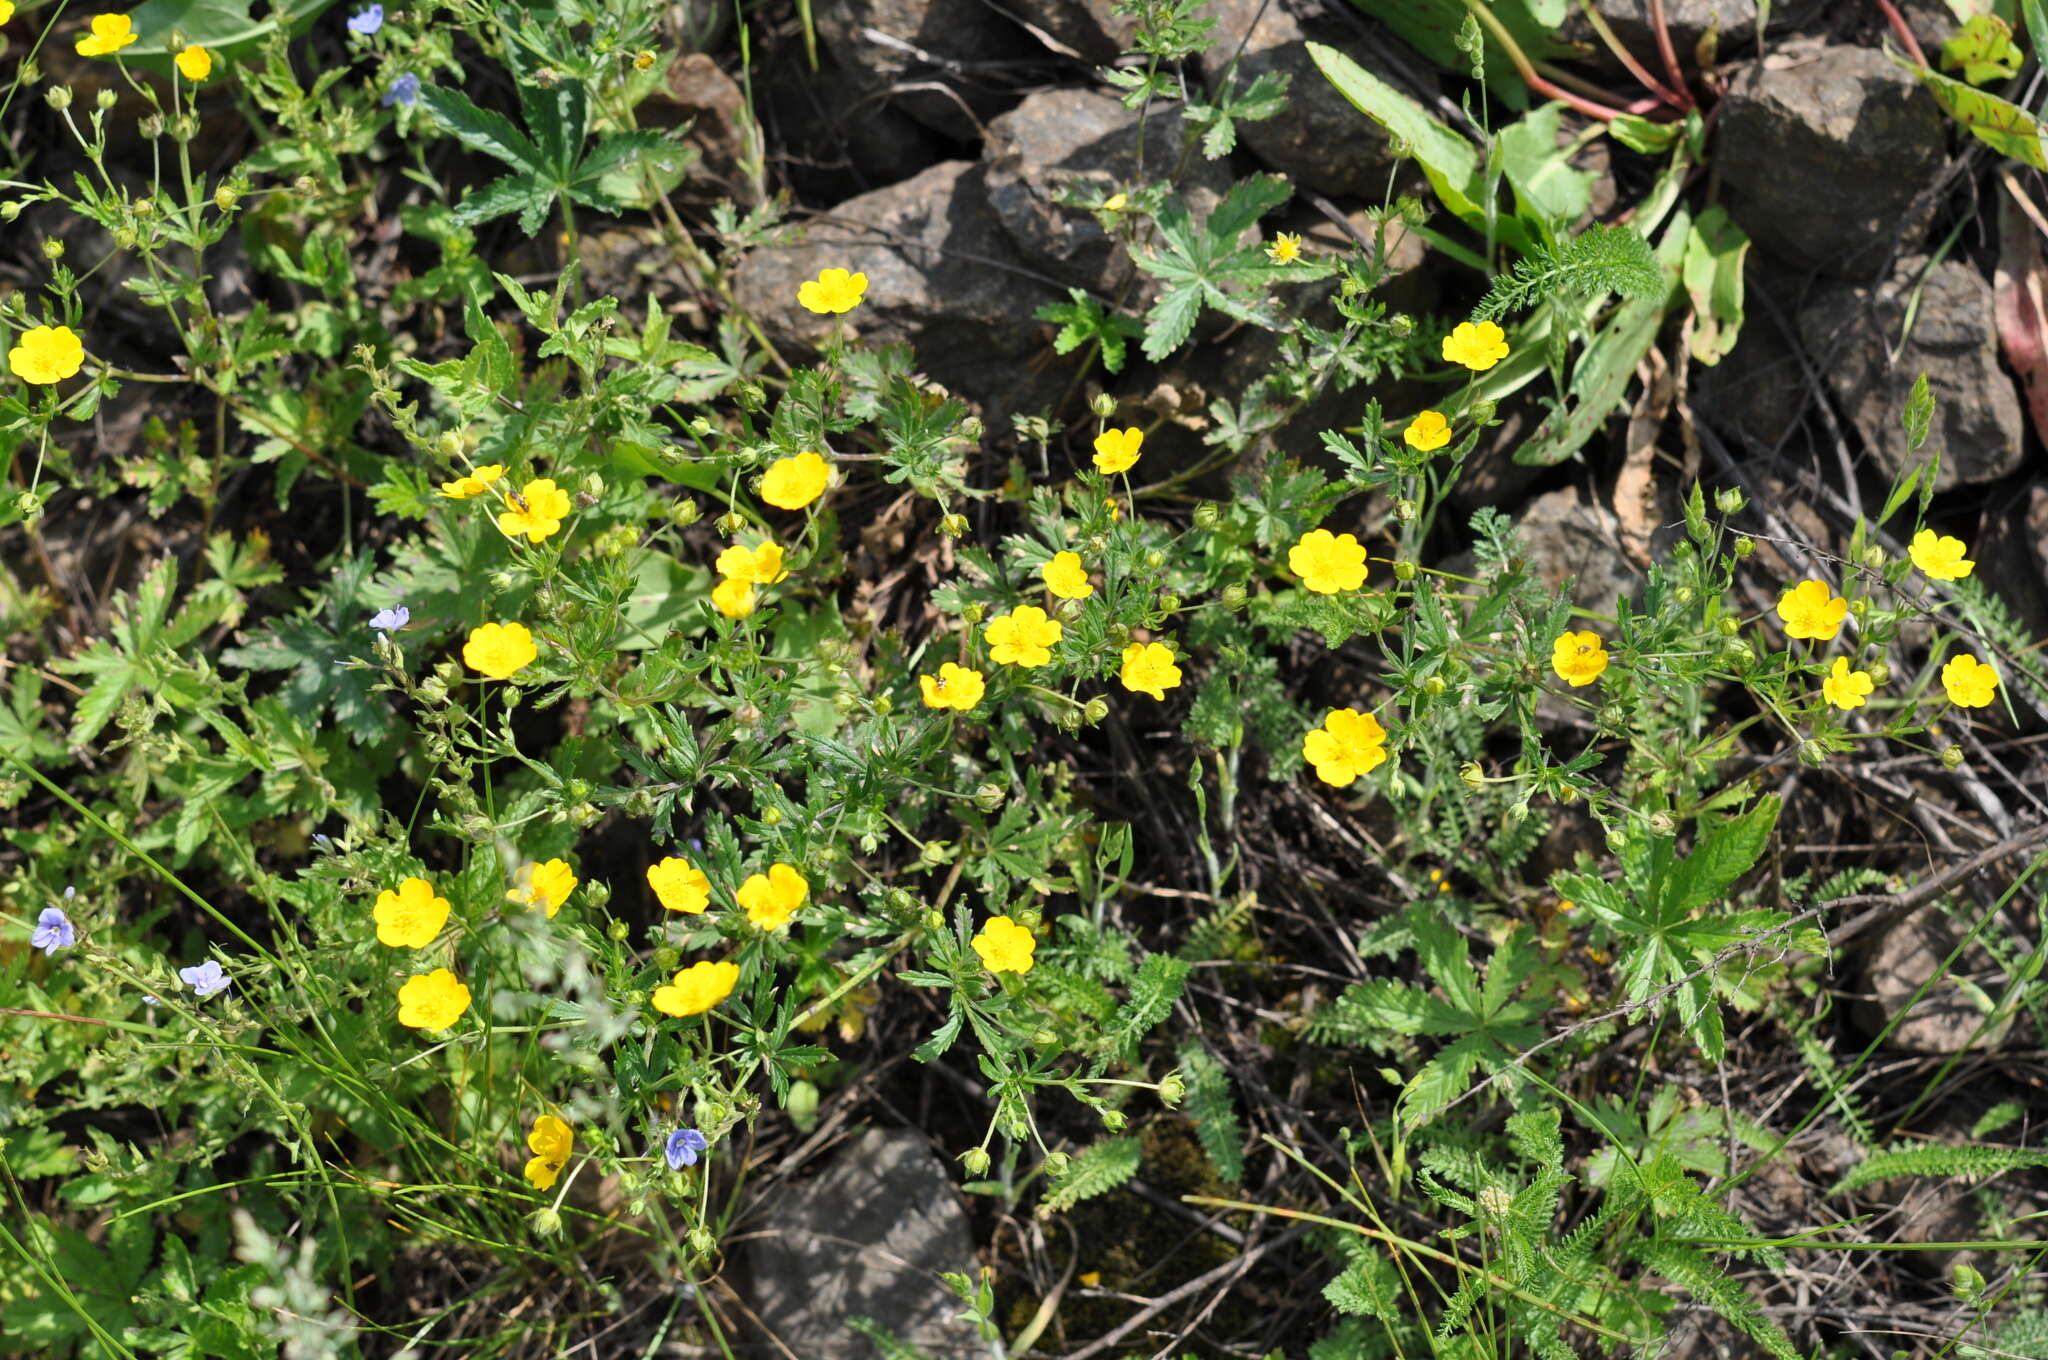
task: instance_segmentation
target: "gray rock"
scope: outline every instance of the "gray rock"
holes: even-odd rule
[[[818,0],[812,9],[819,36],[843,69],[854,75],[866,93],[883,95],[917,121],[962,143],[978,138],[986,121],[1014,101],[1012,63],[1042,55],[1042,48],[1025,31],[1002,18],[999,11],[976,0]]]
[[[1114,12],[1116,0],[1005,0],[1005,9],[1071,54],[1096,64],[1110,64],[1130,46],[1137,26],[1134,18]]]
[[[1697,75],[1701,43],[1712,31],[1718,55],[1749,44],[1756,37],[1756,0],[1664,0],[1665,26],[1683,72],[1690,78]],[[1594,0],[1593,7],[1633,58],[1660,81],[1668,81],[1652,21],[1650,0]],[[1560,34],[1565,41],[1590,45],[1590,61],[1613,74],[1625,70],[1575,4]]]
[[[1809,393],[1800,358],[1779,321],[1759,299],[1767,296],[1776,302],[1787,324],[1794,322],[1806,275],[1786,269],[1758,251],[1749,251],[1744,268],[1744,287],[1751,301],[1735,347],[1716,365],[1693,367],[1692,377],[1699,410],[1717,430],[1740,435],[1767,450],[1775,448],[1804,410]]]
[[[984,150],[989,205],[1022,255],[1034,265],[1074,285],[1111,296],[1135,271],[1123,246],[1098,225],[1093,213],[1057,202],[1059,191],[1071,185],[1089,186],[1103,195],[1141,179],[1162,181],[1172,175],[1179,158],[1183,130],[1178,113],[1154,113],[1145,130],[1144,164],[1138,165],[1139,114],[1111,95],[1087,89],[1055,89],[1034,94],[990,124]],[[1227,166],[1195,157],[1188,163],[1181,188],[1198,216],[1208,213],[1230,187]]]
[[[1581,608],[1612,615],[1620,598],[1635,593],[1640,577],[1622,549],[1618,519],[1609,507],[1590,501],[1581,489],[1574,485],[1546,493],[1532,500],[1515,520],[1530,572],[1554,590],[1573,580],[1571,598]]]
[[[1219,20],[1204,67],[1213,93],[1242,42],[1235,75],[1240,90],[1268,70],[1290,75],[1286,109],[1270,120],[1238,123],[1238,135],[1245,146],[1269,167],[1288,176],[1298,185],[1327,194],[1379,199],[1386,189],[1387,168],[1393,161],[1388,133],[1350,104],[1318,70],[1306,49],[1311,40],[1336,48],[1371,70],[1376,63],[1356,38],[1357,29],[1332,20],[1321,0],[1213,0],[1207,12]]]
[[[2036,480],[2003,507],[1989,513],[1981,544],[1966,535],[1965,540],[1978,548],[1979,571],[2035,636],[2048,636],[2048,483]],[[1960,526],[1952,531],[1962,535]]]
[[[746,1242],[746,1260],[754,1278],[751,1304],[765,1327],[802,1360],[869,1360],[871,1344],[846,1328],[847,1317],[864,1314],[937,1360],[985,1360],[992,1352],[969,1325],[954,1318],[962,1305],[939,1278],[939,1271],[971,1271],[973,1256],[967,1221],[947,1169],[918,1134],[903,1130],[870,1129],[843,1147],[830,1168],[819,1178],[786,1186],[763,1210],[764,1226]]]
[[[754,84],[770,159],[802,200],[814,204],[834,203],[906,179],[945,158],[942,138],[889,102],[884,91],[867,89],[862,82],[827,59],[815,73],[792,46],[755,73]]]
[[[1062,375],[1026,367],[1048,351],[1045,324],[1033,319],[1038,306],[1067,300],[1065,291],[1031,270],[1001,228],[987,202],[983,167],[955,160],[933,166],[907,181],[846,201],[829,216],[750,253],[734,274],[735,298],[780,348],[815,349],[831,331],[835,318],[806,312],[797,302],[798,286],[825,268],[838,267],[867,274],[865,301],[841,320],[868,343],[908,342],[919,366],[937,382],[987,407],[991,425],[1000,431],[1010,412],[1045,404],[1057,396]]]
[[[1817,370],[1825,375],[1836,398],[1887,475],[1895,475],[1909,459],[1901,414],[1916,376],[1925,371],[1937,405],[1930,445],[1944,450],[1937,490],[1994,480],[2019,468],[2023,457],[2025,420],[2018,393],[2000,366],[1990,284],[1972,267],[1955,259],[1945,261],[1926,274],[1909,337],[1895,364],[1887,361],[1926,260],[1904,259],[1890,279],[1872,288],[1833,283],[1818,289],[1801,312],[1798,329]]]
[[[1859,1026],[1874,1036],[1903,1011],[1916,993],[1936,973],[1961,936],[1956,927],[1938,908],[1929,906],[1882,930],[1870,946],[1865,961],[1866,991],[1872,999],[1857,1002],[1852,1012]],[[1955,970],[1934,985],[1889,1036],[1887,1045],[1910,1053],[1948,1054],[1964,1051],[1986,1015],[1972,995],[1984,996],[1983,984],[1997,988],[1998,967],[1980,950],[1966,951]],[[2009,1028],[2010,1017],[1976,1038],[1976,1048],[1996,1047]],[[1976,978],[1976,986],[1966,990],[1954,980],[1957,973]]]
[[[1850,278],[1869,279],[1882,270],[1895,249],[1911,250],[1933,205],[1914,203],[1942,163],[1946,145],[1942,116],[1931,94],[1873,47],[1826,46],[1750,67],[1734,82],[1723,105],[1716,163],[1728,190],[1730,211],[1746,233],[1788,264]]]

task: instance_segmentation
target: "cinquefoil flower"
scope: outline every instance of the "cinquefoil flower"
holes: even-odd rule
[[[558,1116],[543,1114],[536,1118],[527,1139],[529,1149],[533,1154],[524,1167],[523,1176],[536,1190],[544,1192],[553,1187],[571,1154],[574,1143],[574,1130]]]
[[[1965,653],[1957,656],[1943,665],[1941,679],[1947,696],[1953,705],[1972,708],[1989,706],[1993,701],[1999,680],[1998,673],[1973,655]]]
[[[1574,688],[1586,686],[1597,680],[1608,666],[1610,658],[1604,647],[1604,641],[1598,634],[1589,630],[1563,632],[1554,640],[1552,663],[1554,672]]]
[[[1932,580],[1951,581],[1968,577],[1974,568],[1974,561],[1963,558],[1968,547],[1957,537],[1936,535],[1933,530],[1921,529],[1910,544],[1909,554],[1915,566]]]
[[[1289,568],[1301,579],[1305,588],[1314,593],[1331,594],[1357,589],[1363,585],[1367,575],[1365,547],[1351,534],[1335,535],[1323,528],[1307,532],[1288,552]]]
[[[706,873],[686,859],[670,856],[649,867],[646,873],[647,881],[665,910],[689,914],[701,914],[707,909],[710,896],[710,884]]]
[[[82,366],[84,354],[82,342],[68,327],[39,326],[27,330],[8,354],[10,371],[30,384],[51,385],[75,376]]]
[[[428,880],[416,876],[404,878],[396,891],[381,891],[373,909],[378,941],[388,947],[422,949],[432,943],[445,924],[451,909],[448,900],[438,895]]]
[[[1346,787],[1384,762],[1387,733],[1374,715],[1345,708],[1329,711],[1324,727],[1309,732],[1304,736],[1303,755],[1322,781],[1335,787]]]
[[[1476,372],[1488,370],[1507,356],[1509,349],[1503,330],[1491,320],[1478,323],[1461,323],[1442,340],[1441,353],[1446,361],[1464,366]]]
[[[1847,599],[1834,596],[1827,584],[1818,580],[1805,580],[1782,598],[1776,609],[1789,637],[1825,641],[1835,638],[1848,609]]]
[[[1007,915],[998,915],[990,918],[982,932],[974,936],[970,942],[990,973],[1014,972],[1020,974],[1028,973],[1034,964],[1035,936]]]
[[[816,452],[805,451],[791,457],[783,458],[771,464],[764,475],[761,490],[762,498],[772,505],[785,510],[801,510],[819,497],[827,487],[831,474],[831,465]]]
[[[1061,640],[1064,626],[1058,621],[1050,619],[1041,608],[1027,605],[993,619],[985,627],[984,636],[990,647],[991,657],[999,664],[1027,667],[1043,666],[1051,661],[1050,648]]]
[[[736,896],[738,903],[746,912],[750,923],[763,930],[775,930],[787,925],[794,913],[808,897],[809,883],[794,867],[785,863],[774,863],[767,874],[753,874],[741,886]]]
[[[919,683],[923,702],[928,707],[936,709],[950,708],[960,712],[970,712],[985,695],[985,679],[981,672],[950,662],[941,664],[937,676],[919,675]]]
[[[739,967],[730,961],[700,962],[676,973],[671,983],[656,988],[650,999],[654,1008],[663,1014],[678,1017],[700,1014],[713,1008],[729,996],[739,977]]]
[[[806,281],[799,286],[798,300],[803,307],[816,314],[841,314],[861,304],[868,281],[865,273],[852,273],[842,268],[827,268],[822,271],[816,280]]]

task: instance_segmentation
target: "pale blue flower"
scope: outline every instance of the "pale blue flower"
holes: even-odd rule
[[[77,938],[75,928],[61,908],[52,906],[42,910],[31,938],[32,948],[42,949],[46,956],[53,956],[58,949],[72,946]]]
[[[668,1135],[664,1144],[664,1154],[668,1167],[673,1171],[679,1171],[684,1167],[696,1164],[700,1154],[708,1149],[708,1139],[696,1129],[677,1129]]]
[[[205,999],[227,988],[231,980],[226,976],[217,960],[209,959],[199,965],[178,970],[180,979],[191,986],[198,998]]]
[[[420,82],[417,75],[410,73],[404,73],[397,78],[380,101],[381,106],[389,108],[395,104],[410,108],[416,103]]]
[[[369,621],[369,627],[373,630],[384,632],[402,630],[408,625],[410,617],[409,608],[402,604],[377,612]]]
[[[350,32],[367,37],[373,35],[379,31],[384,21],[384,12],[382,4],[372,3],[349,18],[346,25]]]

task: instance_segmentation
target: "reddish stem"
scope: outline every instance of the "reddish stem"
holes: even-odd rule
[[[1884,13],[1890,25],[1911,59],[1924,69],[1930,67],[1925,54],[1901,13],[1890,0],[1875,0],[1879,7]]]
[[[1650,0],[1651,25],[1659,51],[1672,85],[1682,100],[1681,109],[1693,107],[1693,101],[1668,30],[1663,0]]]

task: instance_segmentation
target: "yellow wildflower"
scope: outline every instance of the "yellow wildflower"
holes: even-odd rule
[[[536,1190],[544,1192],[552,1188],[570,1156],[574,1142],[574,1129],[558,1117],[546,1114],[537,1117],[527,1139],[530,1151],[534,1154],[525,1165],[523,1176]]]
[[[79,55],[90,57],[111,55],[136,42],[139,36],[134,30],[130,17],[124,14],[98,14],[91,19],[89,33],[76,41],[75,50]]]
[[[203,82],[209,77],[213,67],[213,56],[202,46],[194,44],[185,47],[175,56],[175,65],[186,80],[195,83]]]
[[[868,280],[864,273],[852,273],[842,268],[829,268],[822,271],[817,279],[803,282],[798,291],[799,304],[815,314],[837,314],[849,311],[861,303]]]
[[[990,620],[983,634],[990,647],[990,656],[999,664],[1032,667],[1047,665],[1051,659],[1050,648],[1061,640],[1063,627],[1059,621],[1050,619],[1043,610],[1035,606],[1021,606],[1014,611]]]
[[[554,858],[542,863],[529,863],[521,869],[517,886],[506,891],[506,900],[530,907],[543,907],[548,920],[555,916],[573,892],[579,881],[564,859]]]
[[[935,709],[949,708],[962,712],[971,711],[985,695],[985,680],[982,672],[948,662],[941,665],[937,676],[919,675],[919,681],[924,705]]]
[[[983,930],[972,938],[971,945],[991,973],[1014,972],[1019,974],[1028,973],[1033,965],[1036,940],[1031,932],[1006,915],[998,915],[990,918]]]
[[[1910,544],[1909,553],[1915,566],[1932,580],[1951,581],[1968,577],[1974,569],[1975,561],[1965,559],[1963,555],[1968,549],[1961,539],[1950,536],[1939,536],[1931,530],[1921,529]]]
[[[372,911],[379,942],[389,947],[419,949],[431,944],[445,924],[451,909],[448,900],[436,894],[430,882],[417,876],[404,878],[396,892],[387,889],[381,892]]]
[[[1285,265],[1293,262],[1301,256],[1302,242],[1299,234],[1282,232],[1277,234],[1276,239],[1267,245],[1266,253],[1270,261],[1277,265]]]
[[[398,991],[399,1023],[410,1028],[430,1030],[446,1030],[469,1008],[471,991],[448,969],[438,968],[426,974],[410,976]]]
[[[647,881],[665,910],[691,914],[702,914],[709,904],[710,884],[707,875],[687,859],[672,856],[664,858],[646,870]]]
[[[795,868],[785,863],[774,863],[767,874],[753,874],[742,885],[737,894],[738,904],[746,910],[750,923],[763,930],[773,930],[783,928],[808,896],[809,883]]]
[[[722,615],[734,620],[746,618],[754,611],[756,604],[754,585],[749,581],[736,578],[728,578],[720,581],[711,594],[712,602]]]
[[[1964,653],[1950,660],[1942,667],[1941,680],[1951,704],[1967,708],[1987,707],[1993,702],[1999,678],[1994,668],[1981,662],[1973,655]]]
[[[570,512],[571,502],[568,494],[551,479],[530,480],[514,500],[513,507],[497,515],[498,528],[510,538],[525,534],[531,543],[539,543],[559,531],[562,519]]]
[[[1317,529],[1305,534],[1288,552],[1289,568],[1302,579],[1305,588],[1315,593],[1332,594],[1359,588],[1367,578],[1366,550],[1352,534],[1334,535],[1329,530]]]
[[[780,545],[765,541],[754,550],[735,544],[724,550],[716,560],[715,569],[727,579],[762,585],[771,585],[783,580],[788,574],[783,564],[784,555]]]
[[[1476,372],[1488,370],[1507,356],[1509,349],[1503,330],[1491,320],[1478,323],[1461,323],[1442,340],[1441,353],[1446,361],[1464,366]]]
[[[1839,709],[1850,710],[1863,706],[1874,687],[1873,677],[1866,671],[1852,670],[1847,657],[1836,657],[1833,663],[1832,670],[1822,681],[1822,691],[1826,702]]]
[[[1056,554],[1041,567],[1041,575],[1049,591],[1057,597],[1064,599],[1084,599],[1095,593],[1088,574],[1077,552],[1063,551]]]
[[[1124,687],[1134,692],[1147,693],[1156,700],[1164,700],[1164,690],[1180,687],[1181,673],[1172,650],[1158,642],[1140,644],[1133,642],[1124,649],[1120,680]]]
[[[501,464],[491,464],[476,468],[471,474],[441,484],[440,494],[445,498],[466,499],[485,493],[493,484],[504,476],[507,470],[506,466]]]
[[[1775,609],[1785,626],[1788,637],[1825,641],[1835,638],[1848,609],[1847,600],[1835,596],[1823,581],[1805,580],[1784,596]]]
[[[1596,633],[1588,630],[1562,632],[1553,642],[1552,668],[1555,673],[1574,688],[1586,686],[1597,680],[1608,666],[1610,657],[1604,648],[1604,640]]]
[[[1323,727],[1309,732],[1304,737],[1303,756],[1314,768],[1319,780],[1336,787],[1345,787],[1379,766],[1386,758],[1384,747],[1387,734],[1374,715],[1347,708],[1330,710]]]
[[[1404,430],[1403,437],[1406,443],[1419,451],[1429,452],[1442,448],[1451,440],[1450,422],[1442,413],[1434,410],[1426,410],[1417,416]]]
[[[537,658],[537,651],[530,631],[519,622],[506,624],[487,623],[471,631],[463,649],[463,658],[466,665],[489,678],[505,680]]]
[[[818,498],[827,487],[831,473],[830,465],[816,452],[804,451],[792,457],[779,459],[770,466],[764,476],[761,489],[762,498],[770,504],[785,510],[800,510]]]
[[[84,353],[81,339],[65,325],[56,327],[40,326],[25,331],[18,344],[8,351],[9,371],[31,384],[44,385],[54,384],[76,375],[82,366]]]
[[[1105,475],[1111,475],[1126,472],[1137,462],[1145,433],[1133,425],[1122,430],[1106,429],[1096,436],[1093,445],[1094,451],[1093,462],[1097,471]]]
[[[675,973],[671,983],[657,988],[650,999],[656,1011],[674,1017],[684,1017],[703,1013],[713,1008],[729,996],[738,980],[740,969],[730,961],[709,962],[701,961]]]

